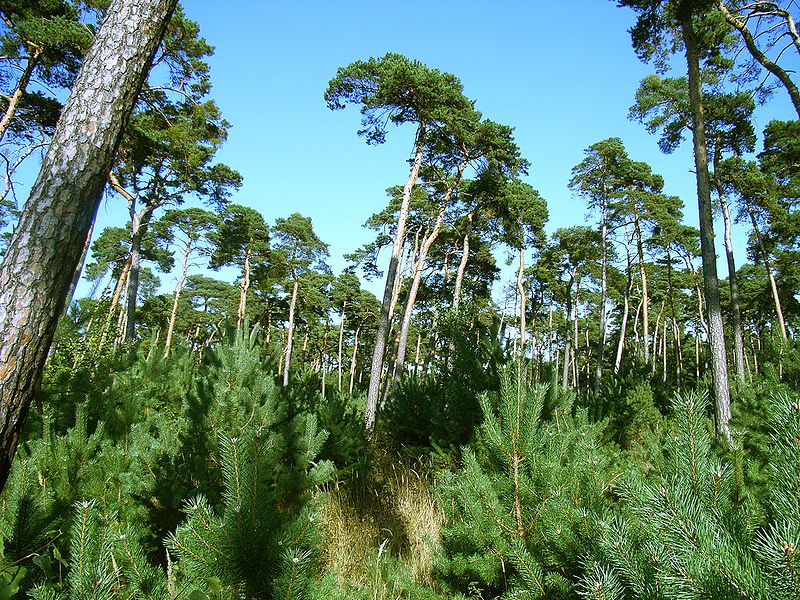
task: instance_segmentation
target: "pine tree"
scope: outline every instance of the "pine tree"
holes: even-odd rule
[[[214,404],[208,412],[209,431],[218,433],[218,460],[222,470],[222,502],[218,511],[204,496],[197,496],[185,505],[187,518],[168,539],[167,546],[180,560],[178,564],[187,575],[189,585],[197,589],[200,581],[217,579],[222,587],[221,597],[276,598],[303,598],[311,571],[318,535],[309,492],[332,476],[333,464],[327,461],[315,462],[328,434],[320,429],[315,416],[301,412],[291,418],[272,377],[261,369],[259,350],[252,337],[245,336],[240,330],[233,345],[220,351],[220,363],[214,383]]]
[[[608,514],[598,522],[599,537],[593,551],[598,562],[589,564],[580,588],[588,598],[797,598],[800,590],[796,560],[798,537],[798,483],[800,479],[800,453],[796,441],[800,428],[800,405],[786,397],[779,399],[773,428],[771,477],[767,487],[773,491],[766,507],[767,522],[758,528],[760,510],[753,503],[743,499],[734,465],[715,456],[707,418],[708,403],[705,396],[686,394],[675,398],[673,427],[664,447],[655,446],[649,457],[654,464],[653,473],[634,474],[622,489],[623,511]]]
[[[610,459],[602,450],[599,441],[603,424],[589,424],[584,411],[574,416],[569,401],[553,407],[549,421],[544,414],[547,389],[541,386],[526,388],[505,373],[496,408],[488,395],[480,397],[485,421],[481,427],[477,447],[463,449],[463,470],[445,476],[438,490],[439,505],[449,521],[442,534],[446,558],[440,568],[442,576],[456,589],[466,592],[471,581],[492,594],[508,593],[507,597],[567,597],[572,579],[581,569],[579,558],[590,545],[590,515],[603,507]]]

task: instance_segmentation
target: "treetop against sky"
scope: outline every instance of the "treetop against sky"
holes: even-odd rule
[[[331,245],[331,265],[338,273],[345,265],[342,255],[368,241],[373,234],[360,225],[388,202],[384,189],[404,182],[415,129],[408,125],[388,130],[386,143],[373,148],[356,135],[360,116],[356,110],[330,112],[322,98],[328,82],[341,66],[394,51],[456,76],[485,117],[514,127],[516,140],[531,165],[526,181],[539,190],[550,206],[549,230],[582,222],[586,211],[584,201],[573,196],[567,188],[572,167],[582,161],[584,148],[611,135],[622,138],[632,158],[648,162],[665,180],[665,193],[681,197],[688,206],[695,206],[695,188],[690,144],[685,141],[673,155],[661,154],[655,137],[627,118],[639,81],[654,70],[635,58],[628,31],[635,21],[635,14],[608,1],[581,0],[568,8],[560,3],[514,1],[497,3],[475,1],[343,2],[266,3],[246,0],[228,3],[224,11],[211,2],[186,3],[187,16],[199,22],[202,34],[217,50],[211,58],[213,96],[233,128],[217,158],[243,173],[244,185],[232,200],[259,209],[269,222],[297,211],[311,218],[320,237]],[[771,118],[792,118],[792,110],[779,89],[768,105],[756,111],[755,130],[760,133]],[[101,209],[98,230],[108,222],[124,220],[124,208],[117,197]],[[696,222],[696,210],[686,210],[687,222]]]

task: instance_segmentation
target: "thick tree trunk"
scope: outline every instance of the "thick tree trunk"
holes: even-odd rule
[[[687,63],[689,95],[692,115],[692,133],[696,174],[704,287],[708,317],[716,432],[717,436],[731,444],[732,438],[729,423],[731,416],[727,366],[723,324],[719,296],[714,243],[713,222],[704,117],[704,111],[701,84],[698,46],[693,26],[691,13],[687,7],[681,17],[681,29]]]
[[[385,351],[390,319],[390,307],[392,303],[392,295],[397,277],[398,265],[401,256],[406,234],[406,224],[410,207],[411,195],[419,173],[423,157],[423,150],[426,128],[424,122],[419,124],[415,145],[415,154],[410,173],[404,188],[392,252],[388,266],[380,317],[378,323],[375,346],[372,359],[368,392],[365,410],[365,425],[367,429],[372,429],[375,421],[383,369]]]
[[[192,251],[192,239],[189,238],[183,255],[180,276],[176,285],[168,328],[166,337],[164,353],[164,358],[169,357],[173,335],[178,309],[179,301],[187,275],[189,263],[189,259]]]
[[[287,330],[287,335],[283,374],[283,386],[287,388],[289,381],[290,359],[291,361],[294,327],[294,319],[299,282],[297,277],[295,275],[290,303],[289,318]]]
[[[45,362],[58,320],[63,312],[67,292],[89,230],[93,222],[114,154],[176,0],[115,0],[112,4],[79,73],[54,133],[51,143],[0,268],[0,429],[0,489],[5,485],[28,410],[40,381]]]

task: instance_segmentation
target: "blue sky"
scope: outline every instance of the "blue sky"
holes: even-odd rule
[[[622,137],[632,158],[649,162],[666,179],[666,191],[684,198],[688,222],[697,223],[691,157],[688,143],[668,157],[659,152],[654,138],[626,117],[639,81],[653,70],[638,61],[631,48],[628,31],[634,20],[632,11],[603,0],[579,0],[571,3],[515,0],[491,2],[473,0],[293,2],[230,1],[224,4],[202,0],[185,4],[188,15],[200,24],[202,34],[217,50],[211,59],[213,96],[232,125],[228,141],[217,157],[242,173],[245,184],[233,201],[258,208],[270,222],[296,211],[312,218],[318,235],[331,245],[331,265],[337,273],[346,265],[341,257],[372,238],[372,233],[361,226],[368,216],[384,207],[386,187],[406,181],[413,130],[409,125],[390,131],[386,145],[371,147],[356,135],[360,116],[356,107],[332,113],[324,103],[323,92],[337,68],[354,61],[395,51],[460,77],[466,93],[487,118],[513,126],[522,154],[532,163],[527,180],[549,201],[551,230],[584,222],[585,207],[567,189],[571,168],[581,160],[586,146],[610,136]],[[760,131],[772,117],[792,117],[779,91],[772,105],[757,114],[756,130]],[[111,217],[114,206],[101,207],[101,220]]]

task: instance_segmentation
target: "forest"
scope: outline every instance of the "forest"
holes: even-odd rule
[[[404,181],[386,181],[382,207],[365,222],[371,240],[344,256],[347,267],[337,274],[313,220],[282,200],[286,214],[273,220],[237,200],[244,177],[217,157],[232,126],[214,99],[211,46],[177,0],[5,0],[0,7],[0,235],[0,599],[392,599],[396,598],[795,599],[800,597],[800,101],[795,68],[800,50],[795,1],[725,0],[616,0],[616,9],[634,14],[630,50],[651,69],[631,99],[629,117],[654,137],[664,154],[689,143],[695,197],[683,199],[665,191],[667,182],[621,137],[602,138],[584,149],[565,190],[586,207],[581,225],[548,228],[549,209],[510,124],[498,123],[479,111],[458,76],[396,52],[358,57],[340,67],[318,91],[333,121],[360,111],[358,136],[378,154],[389,137],[408,131]],[[756,126],[755,111],[787,98],[798,118]],[[128,221],[95,228],[102,201],[124,204]],[[746,229],[746,262],[737,265],[732,228]]]

